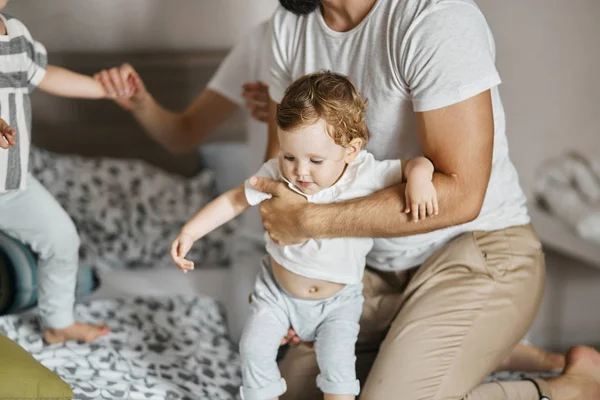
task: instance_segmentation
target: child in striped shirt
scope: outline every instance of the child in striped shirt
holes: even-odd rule
[[[75,321],[73,309],[78,263],[79,238],[72,220],[45,188],[27,171],[31,136],[31,107],[30,94],[36,88],[57,96],[94,99],[107,98],[103,85],[92,78],[58,67],[47,64],[46,50],[43,45],[33,39],[25,25],[17,19],[0,13],[0,119],[0,225],[0,230],[28,245],[38,256],[38,309],[46,342],[55,343],[70,340],[91,341],[108,333],[109,329],[106,325],[90,325]],[[4,9],[9,0],[0,0],[0,12]]]

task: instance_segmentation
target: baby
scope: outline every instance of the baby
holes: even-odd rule
[[[251,297],[251,311],[240,342],[243,380],[241,395],[244,400],[276,399],[286,391],[286,385],[278,370],[276,356],[280,342],[290,327],[305,341],[314,341],[320,372],[316,383],[327,399],[354,399],[360,390],[355,371],[355,349],[363,303],[362,282],[366,256],[372,246],[372,238],[311,239],[299,245],[279,246],[266,235],[268,256],[264,260]],[[278,158],[265,162],[257,176],[286,181],[290,189],[314,203],[331,203],[362,197],[405,180],[407,204],[424,205],[427,210],[421,219],[437,213],[437,197],[432,181],[433,165],[424,157],[404,161],[396,160],[378,161],[364,149],[370,136],[364,119],[365,103],[349,80],[344,76],[329,72],[321,72],[301,77],[288,88],[277,110],[278,137],[281,151]],[[205,207],[184,226],[172,245],[171,254],[178,267],[184,272],[193,269],[194,263],[184,258],[194,242],[222,224],[269,197],[247,182],[219,197]]]

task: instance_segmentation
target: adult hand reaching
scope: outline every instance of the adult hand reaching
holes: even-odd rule
[[[95,79],[102,83],[106,92],[111,96],[116,103],[126,110],[133,110],[137,104],[139,104],[149,96],[144,84],[140,77],[133,67],[127,63],[119,67],[115,67],[108,70],[103,70],[94,75]]]
[[[271,199],[262,202],[259,207],[264,226],[272,240],[279,245],[288,245],[306,242],[310,238],[307,232],[305,223],[306,219],[305,211],[307,206],[307,202],[306,198],[294,192],[288,188],[286,183],[259,177],[251,177],[249,183],[259,191],[273,195]]]
[[[261,122],[268,122],[268,111],[269,99],[268,86],[258,80],[257,82],[253,82],[245,83],[242,87],[242,96],[245,100],[245,106],[249,111],[252,117],[253,118]]]

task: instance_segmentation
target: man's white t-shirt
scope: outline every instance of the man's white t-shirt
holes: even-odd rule
[[[286,246],[278,245],[265,233],[267,251],[277,263],[294,273],[306,277],[344,284],[355,284],[362,281],[367,255],[373,244],[373,238],[352,238],[310,239],[302,244]],[[322,204],[338,202],[366,196],[402,181],[401,160],[378,161],[368,152],[363,150],[352,163],[348,164],[343,174],[335,184],[312,195],[305,195],[281,174],[277,158],[267,161],[258,172],[256,176],[285,181],[291,189],[307,198],[309,202]],[[248,203],[253,206],[272,197],[266,194],[255,189],[246,181],[245,192]]]
[[[243,83],[260,81],[264,76],[267,68],[263,57],[267,41],[269,26],[268,19],[255,27],[239,42],[234,46],[220,65],[208,84],[207,87],[222,95],[243,108],[245,100],[241,95]],[[247,112],[246,121],[248,156],[247,171],[257,171],[263,163],[267,146],[268,130],[267,124],[256,120]],[[262,239],[264,231],[260,215],[257,209],[253,209],[244,215],[242,232],[243,242],[247,239],[256,239],[263,245]]]
[[[414,114],[455,104],[491,88],[495,128],[492,172],[481,212],[474,221],[424,234],[388,239],[376,239],[373,250],[368,257],[368,265],[384,270],[402,270],[418,265],[455,236],[467,231],[499,229],[529,223],[525,197],[519,183],[517,173],[509,158],[504,112],[497,87],[501,81],[495,66],[495,44],[486,20],[473,0],[378,0],[363,21],[348,32],[335,32],[327,26],[319,10],[305,16],[297,16],[280,7],[274,14],[270,28],[270,46],[265,53],[270,71],[266,77],[272,99],[279,103],[287,87],[296,79],[306,74],[322,70],[329,70],[347,75],[368,101],[367,120],[371,135],[367,149],[378,159],[409,159],[420,155]]]

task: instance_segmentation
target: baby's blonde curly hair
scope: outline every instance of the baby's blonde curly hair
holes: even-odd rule
[[[338,145],[345,147],[353,140],[357,138],[362,139],[362,147],[365,147],[369,139],[369,132],[365,120],[366,100],[363,100],[354,86],[346,76],[328,71],[324,71],[307,75],[298,79],[288,87],[281,102],[277,108],[277,124],[282,130],[293,131],[301,126],[313,124],[322,119],[328,124],[328,133]]]

